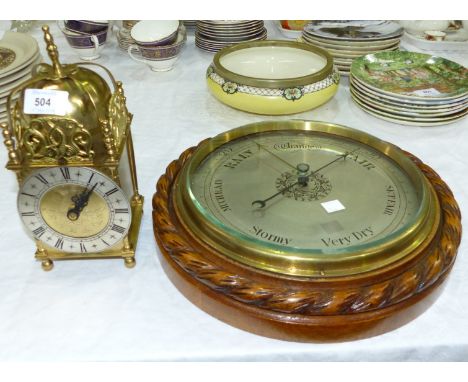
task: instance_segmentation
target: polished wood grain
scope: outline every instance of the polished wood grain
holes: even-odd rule
[[[184,152],[179,159],[172,162],[158,181],[156,192],[153,197],[153,221],[155,238],[161,251],[161,261],[168,276],[184,295],[203,310],[236,327],[269,337],[298,341],[351,339],[380,333],[394,328],[414,318],[433,301],[436,294],[426,298],[447,276],[454,262],[461,237],[461,217],[459,208],[449,188],[433,170],[411,154],[407,154],[423,172],[436,192],[441,206],[442,213],[434,240],[418,247],[411,255],[392,265],[374,272],[340,278],[294,277],[270,273],[246,266],[229,259],[198,240],[185,230],[175,214],[173,205],[172,188],[178,173],[196,148],[192,147]]]

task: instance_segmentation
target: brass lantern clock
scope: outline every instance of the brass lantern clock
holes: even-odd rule
[[[41,261],[43,270],[52,270],[54,260],[74,259],[123,258],[126,266],[130,268],[135,265],[135,253],[143,208],[143,197],[139,194],[132,139],[130,127],[132,118],[126,107],[126,100],[122,86],[105,67],[92,63],[82,63],[63,65],[58,61],[58,52],[47,25],[43,29],[48,53],[53,65],[41,64],[35,68],[32,78],[12,91],[8,99],[9,124],[2,124],[4,140],[9,159],[6,167],[16,173],[19,186],[17,203],[20,216],[26,228],[34,238],[37,247],[36,258]],[[109,76],[113,91],[100,75],[85,66],[96,66]]]

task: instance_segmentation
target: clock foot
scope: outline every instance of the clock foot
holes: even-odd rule
[[[53,266],[53,261],[49,260],[51,259],[46,259],[41,262],[41,266],[44,271],[48,271],[52,270]]]
[[[129,258],[124,258],[124,263],[127,268],[131,268],[135,267],[136,263],[135,259],[132,257],[127,257]]]

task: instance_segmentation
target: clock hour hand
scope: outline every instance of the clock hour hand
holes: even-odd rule
[[[99,183],[95,183],[93,187],[90,189],[86,188],[84,191],[79,194],[74,195],[71,199],[74,203],[74,207],[70,208],[67,213],[67,217],[71,220],[74,221],[78,219],[81,213],[86,206],[87,206],[89,198],[91,194],[94,190],[98,184]]]

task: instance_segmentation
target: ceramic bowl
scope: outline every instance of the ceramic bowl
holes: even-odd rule
[[[144,63],[150,67],[154,71],[167,71],[172,69],[179,56],[180,52],[186,41],[186,32],[185,27],[181,26],[178,31],[177,39],[174,44],[150,47],[143,47],[139,45],[130,45],[128,48],[128,53],[133,60]],[[141,58],[137,57],[134,53],[138,52]]]
[[[338,72],[333,65],[333,59],[329,53],[319,47],[298,42],[266,40],[239,44],[222,49],[215,56],[212,63],[207,70],[207,85],[213,95],[222,102],[234,108],[256,114],[277,115],[293,114],[312,109],[328,101],[337,91],[340,77]]]
[[[109,21],[91,20],[66,20],[64,23],[65,29],[71,32],[79,33],[84,34],[95,34],[107,30],[109,26]]]
[[[178,20],[160,20],[156,21],[144,20],[135,24],[131,30],[131,36],[139,46],[146,47],[152,47],[172,44],[176,42],[178,34],[179,22]]]

